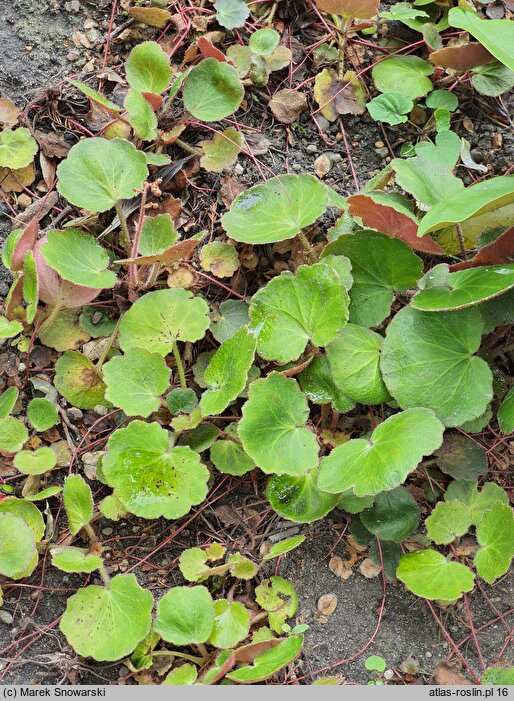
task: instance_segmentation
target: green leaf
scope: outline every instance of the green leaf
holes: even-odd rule
[[[456,165],[460,157],[461,141],[457,134],[454,132],[446,130],[437,133],[435,137],[435,144],[430,141],[424,141],[418,142],[415,146],[416,155],[420,157],[423,161],[427,161],[439,163],[452,170]],[[444,171],[446,178],[447,173]]]
[[[380,404],[390,400],[390,396],[383,381],[379,366],[380,352],[383,340],[382,336],[366,328],[353,324],[349,324],[338,333],[335,340],[327,346],[326,353],[335,383],[348,397],[357,402],[365,404]]]
[[[70,532],[74,535],[78,533],[85,525],[89,524],[93,515],[93,499],[91,489],[80,475],[70,475],[66,480],[64,484],[63,497],[64,504],[69,524]]]
[[[222,343],[232,337],[240,327],[249,323],[249,315],[248,311],[249,307],[246,302],[238,300],[228,300],[220,304],[219,311],[211,313],[211,319],[210,330],[215,339],[218,343]]]
[[[31,475],[40,475],[51,470],[56,466],[57,460],[55,452],[50,447],[42,447],[33,451],[23,450],[17,453],[14,459],[13,464],[20,473]]]
[[[254,578],[258,571],[258,566],[247,558],[241,555],[242,554],[238,552],[229,555],[227,559],[227,565],[230,565],[230,574],[237,579],[249,580]]]
[[[39,297],[39,286],[37,268],[33,252],[29,249],[26,253],[23,259],[23,280],[22,285],[23,293],[23,297],[26,303],[26,319],[29,324],[33,322],[37,312]]]
[[[179,646],[205,643],[211,635],[214,623],[214,607],[211,595],[206,587],[202,586],[192,587],[175,587],[169,590],[160,600],[157,606],[157,614],[153,629],[166,641]]]
[[[413,100],[401,93],[389,92],[378,96],[367,103],[366,108],[374,121],[378,121],[393,125],[404,123],[408,121],[407,115],[411,112],[414,106]]]
[[[469,529],[472,524],[472,519],[469,508],[457,500],[451,501],[439,502],[425,522],[428,537],[434,542],[438,544],[446,544],[450,543],[457,537],[464,535]]]
[[[233,423],[224,429],[226,433],[236,439],[235,441],[229,439],[225,440],[217,440],[212,446],[210,452],[210,459],[218,471],[224,474],[229,474],[239,476],[246,474],[256,468],[254,461],[245,453],[238,439],[237,428],[237,424]]]
[[[286,475],[274,475],[268,482],[266,494],[271,506],[280,516],[296,523],[311,523],[324,517],[337,505],[339,495],[334,495],[323,492],[317,487],[319,469],[315,468],[300,477],[293,477]]]
[[[277,47],[280,40],[280,36],[278,32],[272,29],[264,28],[265,29],[260,29],[252,33],[249,40],[249,49],[255,54],[262,56],[266,56],[272,53]]]
[[[39,398],[31,400],[27,407],[27,418],[29,423],[36,431],[40,432],[45,431],[57,424],[59,420],[58,416],[58,412],[56,408],[52,403],[45,399]]]
[[[122,318],[119,329],[119,344],[124,353],[133,348],[143,348],[151,352],[164,356],[171,352],[173,345],[176,341],[198,341],[203,337],[209,325],[208,304],[199,297],[194,297],[190,291],[180,288],[153,291],[144,295],[132,305]]]
[[[96,555],[90,553],[85,549],[74,547],[57,546],[51,549],[52,565],[65,572],[84,573],[89,573],[102,567],[102,558]]]
[[[0,339],[10,338],[18,335],[23,329],[23,325],[19,322],[15,320],[11,321],[0,315]]]
[[[183,434],[178,441],[178,445],[187,445],[194,451],[201,453],[211,447],[219,435],[219,431],[213,424],[204,423],[191,430],[187,434]]]
[[[397,576],[407,587],[411,591],[418,596],[431,600],[453,600],[459,598],[463,592],[470,592],[474,585],[474,576],[470,569],[460,563],[448,561],[444,556],[433,550],[428,549],[409,553],[402,555],[397,571]]]
[[[389,314],[394,295],[393,290],[404,291],[414,286],[422,271],[422,260],[404,243],[397,239],[393,239],[374,231],[360,231],[355,234],[344,235],[324,248],[323,257],[331,254],[347,256],[351,261],[354,281],[350,294],[350,322],[362,326],[375,326],[381,323]]]
[[[184,106],[196,118],[202,121],[209,122],[218,121],[234,113],[240,105],[244,97],[244,88],[234,68],[227,63],[218,62],[215,58],[207,58],[192,68],[185,82],[183,89]]]
[[[429,77],[434,72],[434,67],[428,62],[416,56],[392,56],[381,61],[372,68],[372,75],[375,86],[381,93],[400,93],[411,100],[426,95],[432,88],[432,82]]]
[[[437,465],[441,471],[457,480],[465,480],[472,481],[485,474],[488,468],[488,464],[487,455],[483,447],[473,440],[459,433],[454,433],[445,435],[442,446],[434,453],[437,459]]]
[[[272,372],[264,379],[257,380],[250,385],[249,398],[242,410],[242,419],[239,425],[239,434],[245,451],[265,473],[287,474],[297,476],[318,464],[318,445],[314,435],[305,425],[310,413],[307,402],[294,379],[289,379],[278,373]]]
[[[247,4],[242,0],[217,0],[213,3],[216,10],[216,19],[221,26],[228,30],[244,27],[245,22],[250,14],[250,10]]]
[[[405,307],[394,317],[387,330],[382,352],[381,365],[382,374],[387,388],[402,408],[425,406],[432,409],[446,426],[458,426],[483,414],[492,397],[492,373],[486,362],[472,354],[479,349],[483,323],[478,310],[468,309],[448,314],[430,314]]]
[[[163,252],[172,246],[178,240],[178,235],[174,228],[172,220],[169,214],[164,214],[153,217],[146,217],[143,224],[139,244],[139,254],[143,256],[150,256]]]
[[[383,672],[386,668],[386,664],[385,660],[381,657],[377,656],[370,656],[365,660],[364,665],[366,669],[370,671],[374,671]]]
[[[362,497],[359,497],[354,494],[352,490],[346,490],[338,496],[337,508],[352,514],[356,514],[360,513],[365,509],[370,508],[373,504],[375,499],[374,495]]]
[[[122,111],[121,107],[108,99],[97,91],[91,88],[86,84],[70,78],[65,78],[65,80],[78,89],[96,104],[110,112],[118,113]]]
[[[230,127],[223,132],[215,133],[212,139],[200,142],[200,145],[203,149],[204,154],[200,159],[200,166],[211,172],[220,173],[226,168],[228,168],[236,162],[237,157],[244,145],[244,136],[233,127]]]
[[[305,535],[296,535],[282,540],[272,545],[263,559],[266,560],[270,560],[281,556],[299,547],[305,540]]]
[[[478,492],[476,482],[472,482],[459,480],[454,480],[448,487],[444,496],[445,501],[452,501],[456,500],[467,506],[470,516],[472,525],[478,525],[484,517],[496,503],[508,505],[509,501],[507,493],[497,484],[490,482],[485,484],[480,492]]]
[[[13,409],[17,401],[19,396],[19,392],[16,387],[12,386],[7,388],[0,396],[0,419],[7,418]]]
[[[514,432],[514,388],[511,388],[502,401],[502,402],[498,411],[498,421],[501,432],[505,435],[508,435]]]
[[[147,41],[139,44],[132,49],[125,63],[125,69],[127,81],[131,87],[139,92],[146,92],[158,95],[162,93],[167,87],[171,81],[172,77],[172,72],[170,64],[170,58],[157,42],[153,41]]]
[[[186,446],[169,448],[169,433],[156,423],[147,424],[136,419],[125,428],[116,430],[109,439],[106,454],[103,458],[102,467],[106,481],[114,490],[114,494],[130,513],[149,519],[154,519],[163,516],[169,519],[177,519],[189,512],[192,506],[201,503],[206,497],[209,472],[200,461],[200,456]]]
[[[514,25],[508,20],[484,20],[478,17],[474,12],[465,10],[460,8],[452,8],[448,15],[448,19],[450,26],[465,30],[481,43],[490,53],[512,70],[514,71]]]
[[[0,451],[14,453],[22,449],[24,443],[28,440],[29,436],[26,428],[22,422],[17,419],[11,417],[0,419]]]
[[[57,173],[59,180],[57,187],[61,195],[71,203],[94,212],[102,212],[111,209],[118,200],[133,198],[135,189],[140,189],[148,175],[145,155],[139,151],[129,142],[122,139],[107,140],[97,137],[78,142],[71,149],[66,159],[58,166]]]
[[[217,241],[208,244],[201,249],[199,257],[202,269],[213,274],[219,278],[230,277],[239,269],[239,257],[236,248],[230,244]]]
[[[474,562],[478,575],[491,584],[497,579],[508,571],[511,561],[514,556],[514,515],[510,505],[496,503],[478,524],[476,533],[478,542],[481,546],[475,555]]]
[[[246,327],[242,327],[233,337],[223,343],[212,357],[205,371],[204,378],[210,388],[201,396],[200,407],[203,416],[217,415],[222,413],[232,401],[238,397],[246,385],[248,373],[253,361],[256,347],[256,340],[254,334]]]
[[[353,400],[348,396],[337,386],[326,355],[315,357],[305,370],[298,375],[298,381],[308,400],[316,404],[326,404],[331,403],[335,410],[339,412],[344,413],[354,408],[355,404]]]
[[[67,351],[56,361],[54,383],[57,390],[70,404],[81,409],[91,409],[103,403],[105,386],[100,375],[91,361],[81,353],[76,351]]]
[[[32,502],[39,501],[43,501],[51,498],[58,495],[63,491],[62,487],[54,486],[42,490],[36,494],[25,495],[25,499]]]
[[[12,513],[0,513],[0,574],[13,579],[18,579],[26,575],[26,571],[30,566],[34,558],[37,554],[34,535],[32,531],[22,518]]]
[[[110,310],[92,306],[84,308],[80,314],[79,319],[80,327],[93,338],[106,337],[110,336],[113,332],[117,323],[110,315]]]
[[[91,586],[81,589],[67,600],[66,609],[61,619],[60,628],[69,643],[76,653],[84,657],[91,657],[98,661],[115,661],[127,656],[147,634],[150,629],[153,598],[151,593],[141,588],[133,574],[121,574],[113,578],[108,586]]]
[[[3,129],[0,133],[0,167],[17,170],[29,166],[38,150],[38,144],[32,136],[27,128],[19,128],[14,131],[10,129]]]
[[[514,71],[499,62],[491,63],[475,67],[472,72],[471,82],[474,88],[481,94],[492,97],[497,97],[511,89],[514,85]]]
[[[214,602],[214,624],[212,632],[209,638],[209,643],[219,649],[228,649],[232,648],[239,642],[243,640],[248,636],[250,625],[250,613],[241,603],[235,602],[230,602],[225,599],[220,599]]]
[[[166,677],[162,685],[194,685],[197,678],[197,667],[194,665],[189,663],[185,663],[169,672]]]
[[[74,349],[79,347],[90,340],[90,336],[79,324],[79,309],[75,308],[69,309],[65,308],[59,312],[50,325],[44,327],[39,332],[39,338],[43,344],[60,352]],[[94,289],[87,289],[87,292],[91,293],[96,297],[99,291]],[[90,296],[88,299],[79,301],[82,305],[91,300]],[[73,286],[72,283],[63,282],[63,286]],[[75,288],[85,290],[87,288]]]
[[[115,274],[107,269],[110,263],[109,253],[96,242],[92,236],[87,235],[76,229],[69,228],[64,231],[49,231],[47,235],[47,243],[43,244],[41,252],[48,265],[57,271],[62,278],[81,286],[95,288],[112,288],[117,280]]]
[[[446,193],[446,197],[437,203],[431,202],[436,205],[423,217],[418,230],[418,236],[447,227],[455,223],[463,222],[470,218],[505,206],[514,202],[514,175],[508,176],[498,176],[475,184],[464,189],[454,189]]]
[[[252,327],[258,332],[257,347],[258,355],[267,360],[274,360],[284,363],[297,359],[310,341],[317,346],[324,346],[333,341],[337,333],[346,323],[348,316],[348,295],[337,274],[330,266],[323,263],[318,263],[310,266],[300,266],[294,275],[288,272],[283,273],[270,281],[253,296],[249,311]]]
[[[514,264],[491,266],[482,266],[449,273],[446,278],[444,286],[436,286],[422,290],[412,299],[411,306],[416,309],[423,311],[450,311],[475,305],[500,295],[514,287]]]
[[[376,536],[385,541],[403,541],[417,529],[420,518],[420,511],[416,501],[405,487],[398,487],[390,491],[378,494],[372,507],[364,510],[360,515],[362,522],[367,529]]]
[[[286,620],[294,616],[298,607],[298,598],[297,593],[293,585],[285,579],[279,576],[272,576],[271,578],[263,580],[263,582],[255,588],[255,598],[257,603],[263,610],[268,612],[268,620],[271,629],[277,633],[282,633],[282,627]]]
[[[188,413],[193,411],[198,405],[198,399],[193,389],[189,388],[186,389],[176,388],[169,393],[166,398],[168,409],[172,415],[177,415],[181,413]]]
[[[157,128],[158,124],[157,117],[151,105],[139,91],[130,88],[124,100],[124,108],[128,113],[129,123],[142,141],[156,141],[158,134]]]
[[[425,102],[426,106],[435,110],[439,108],[445,109],[451,112],[455,111],[458,107],[459,102],[457,96],[450,91],[438,89],[439,90],[434,90],[427,95]]]
[[[422,151],[423,157],[418,156],[406,159],[392,159],[391,166],[395,172],[395,180],[401,188],[415,197],[417,201],[434,208],[441,202],[460,196],[464,191],[464,183],[453,174],[450,167],[444,162],[435,161],[433,152],[429,154],[429,159],[426,159],[427,154]],[[418,236],[428,232],[423,230],[424,217],[418,230]]]
[[[105,396],[114,406],[119,407],[129,416],[140,416],[147,417],[159,408],[161,396],[169,386],[171,371],[167,366],[163,358],[158,353],[151,353],[141,348],[131,348],[122,356],[116,356],[103,366],[103,374],[106,387]]]
[[[237,196],[232,204],[229,212],[222,217],[222,225],[229,237],[237,241],[254,244],[265,244],[289,239],[299,234],[302,229],[311,225],[328,207],[328,190],[325,185],[312,175],[285,175],[271,179],[264,183],[254,186]]]
[[[179,558],[179,568],[184,578],[188,581],[196,582],[209,572],[209,567],[207,563],[208,559],[207,553],[201,549],[196,547],[183,550]]]
[[[485,671],[480,680],[482,685],[500,685],[498,686],[514,685],[514,667],[504,668],[498,668],[490,667]]]
[[[429,455],[441,445],[444,427],[431,410],[419,408],[413,408],[389,417],[372,432],[370,439],[361,438],[353,439],[335,448],[328,457],[322,458],[318,486],[321,490],[334,494],[350,489],[358,496],[366,496],[393,489],[403,483],[407,477],[417,466],[424,456]]]
[[[238,683],[245,684],[256,684],[269,678],[281,669],[292,662],[300,655],[303,643],[303,635],[295,635],[283,640],[277,645],[257,655],[254,660],[252,665],[242,667],[227,674],[226,678]]]
[[[22,519],[34,534],[34,539],[36,543],[40,542],[44,538],[45,532],[45,524],[41,513],[37,507],[28,501],[12,497],[8,497],[0,501],[0,514],[5,514],[10,513]]]

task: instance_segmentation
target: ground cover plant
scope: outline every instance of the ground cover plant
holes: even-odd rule
[[[43,566],[80,578],[56,624],[77,656],[103,662],[124,661],[132,680],[155,684],[280,683],[310,680],[293,672],[309,626],[297,619],[298,596],[292,584],[268,568],[304,543],[304,534],[265,544],[257,559],[224,538],[183,549],[176,562],[184,582],[151,586],[128,567],[114,574],[99,534],[99,521],[190,522],[224,484],[252,484],[271,512],[300,527],[342,513],[354,543],[366,550],[383,577],[426,601],[432,612],[468,604],[468,594],[507,576],[514,556],[514,517],[510,502],[509,464],[494,461],[481,438],[489,431],[511,454],[514,423],[512,324],[514,320],[514,174],[491,175],[473,158],[469,142],[454,130],[461,82],[496,100],[514,85],[513,20],[486,18],[480,10],[443,3],[396,3],[381,11],[376,2],[319,0],[304,6],[321,33],[312,52],[313,78],[284,88],[297,63],[285,22],[294,20],[285,4],[218,0],[171,8],[183,28],[175,46],[151,38],[136,44],[108,80],[96,86],[71,77],[63,87],[86,105],[81,128],[61,155],[49,156],[21,116],[0,132],[0,168],[28,193],[39,168],[48,187],[36,205],[12,230],[2,248],[2,263],[13,274],[0,319],[0,339],[20,360],[0,393],[0,449],[6,472],[0,472],[0,573],[6,598]],[[316,120],[339,124],[345,142],[344,119],[350,114],[409,131],[382,169],[363,186],[347,193],[325,179],[332,165],[317,158],[315,172],[275,172],[258,160],[257,129],[238,121],[252,101],[262,101],[293,139],[310,98]],[[381,35],[391,22],[401,22],[420,36],[416,55],[384,40],[385,55],[362,71],[347,45]],[[476,642],[482,669],[473,669],[456,649],[473,683],[513,683],[506,651],[512,632],[497,659],[484,660]],[[129,17],[152,27],[165,27],[175,16],[157,4],[130,6]],[[252,162],[260,181],[245,187],[229,174],[243,155]],[[194,183],[224,173],[224,192]],[[369,656],[365,669],[383,673],[385,660]],[[201,205],[182,215],[191,192],[199,193]],[[42,360],[34,372],[27,369],[35,352]]]

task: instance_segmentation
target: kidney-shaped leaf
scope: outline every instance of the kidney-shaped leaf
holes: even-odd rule
[[[72,405],[81,409],[92,409],[103,402],[105,386],[100,375],[91,361],[81,353],[76,351],[66,351],[58,360],[55,366],[54,384],[59,393]]]
[[[319,469],[315,468],[305,474],[298,477],[294,477],[287,475],[274,475],[268,482],[266,494],[271,506],[280,516],[296,523],[310,523],[325,517],[337,504],[339,496],[321,492],[317,485]]]
[[[31,529],[22,518],[12,513],[0,513],[0,574],[13,579],[19,579],[27,574],[26,570],[28,569],[37,553],[34,535]]]
[[[29,437],[27,429],[21,421],[12,417],[7,417],[0,420],[0,451],[9,452],[16,452],[20,450]]]
[[[175,288],[150,292],[143,296],[124,314],[119,327],[119,343],[124,353],[131,348],[143,348],[151,352],[164,356],[170,353],[176,341],[198,341],[203,337],[210,323],[207,303],[199,297],[194,297],[191,292],[182,288]]]
[[[49,231],[47,235],[47,242],[41,246],[41,253],[48,265],[59,273],[62,278],[71,282],[85,287],[96,288],[112,288],[117,280],[115,274],[107,269],[110,263],[109,257],[105,249],[96,242],[92,236],[87,235],[76,229],[68,229],[64,231]]]
[[[106,481],[114,490],[114,494],[130,513],[149,519],[154,519],[163,516],[169,519],[177,519],[189,512],[192,506],[201,503],[207,494],[208,469],[200,462],[200,456],[185,445],[169,449],[169,433],[156,423],[148,424],[135,419],[125,428],[119,429],[112,434],[107,445],[107,453],[102,460],[102,468]]]
[[[108,586],[91,586],[81,589],[68,599],[65,611],[60,622],[60,629],[76,653],[84,657],[92,657],[98,661],[113,661],[123,658],[132,652],[140,641],[146,636],[150,628],[153,598],[150,592],[141,588],[133,574],[121,574],[113,578]]]
[[[514,556],[514,515],[511,507],[505,504],[495,503],[478,525],[476,533],[480,547],[475,556],[474,561],[478,574],[490,584],[508,571],[511,561]]]
[[[298,476],[318,464],[318,446],[315,436],[305,425],[309,415],[308,402],[294,379],[288,379],[279,373],[271,372],[266,379],[257,380],[250,385],[249,398],[243,407],[242,413],[243,417],[239,425],[239,434],[246,452],[264,472]]]
[[[148,173],[145,154],[137,150],[132,143],[122,139],[107,140],[99,137],[82,140],[74,145],[69,152],[68,157],[58,166],[57,173],[59,178],[58,187],[60,194],[73,204],[93,212],[102,212],[111,209],[118,200],[132,198],[135,194],[134,190],[141,187]]]
[[[467,309],[449,314],[430,314],[405,307],[395,317],[388,327],[382,351],[381,370],[387,388],[402,408],[423,406],[432,409],[446,426],[458,426],[483,414],[492,397],[492,373],[485,360],[471,355],[479,349],[483,323],[479,312],[474,309]]]
[[[153,41],[146,41],[135,46],[130,53],[125,64],[126,75],[127,81],[132,88],[142,93],[146,92],[158,95],[164,91],[170,82],[172,77],[172,72],[170,64],[170,58],[157,42]]]
[[[495,57],[514,72],[514,25],[511,21],[506,19],[492,20],[486,20],[482,19],[473,12],[456,7],[451,9],[448,16],[448,20],[450,25],[466,31],[476,39]]]
[[[330,266],[322,263],[309,266],[300,266],[294,275],[288,272],[274,278],[253,296],[249,311],[252,326],[258,334],[257,351],[261,357],[283,363],[297,359],[310,341],[317,346],[324,346],[333,341],[338,331],[345,325],[348,315],[348,295],[335,270]]]
[[[202,586],[192,587],[175,587],[169,590],[160,600],[157,607],[157,616],[154,625],[154,630],[166,641],[179,646],[205,643],[211,634],[214,623],[214,607],[211,595],[206,587]]]
[[[405,487],[398,487],[388,492],[383,492],[378,495],[372,507],[364,510],[360,515],[361,521],[369,531],[384,541],[402,541],[415,531],[419,523],[420,511],[416,501]]]
[[[313,175],[286,175],[271,179],[264,183],[253,186],[236,197],[229,212],[222,217],[222,225],[231,239],[245,243],[258,244],[272,243],[295,237],[303,228],[312,224],[327,209],[329,189]]]
[[[27,128],[19,128],[15,130],[5,129],[0,132],[0,167],[15,169],[20,169],[29,165],[32,161],[34,156],[38,152],[38,147],[37,143]]]
[[[429,77],[434,72],[434,67],[428,62],[416,56],[401,56],[397,55],[385,59],[376,64],[372,70],[372,75],[376,88],[383,93],[399,93],[411,99],[422,97],[432,90],[432,82]]]
[[[336,448],[321,461],[318,486],[321,490],[334,494],[350,489],[358,496],[366,496],[393,489],[403,483],[410,472],[414,470],[424,456],[432,454],[442,443],[444,427],[431,410],[415,408],[391,416],[375,428],[369,439],[362,438],[352,439]]]
[[[239,642],[245,639],[249,633],[250,623],[250,613],[240,602],[231,602],[225,599],[219,599],[214,604],[214,625],[209,640],[210,644],[219,649],[227,649],[232,648]]]
[[[57,460],[55,452],[50,447],[42,447],[33,451],[23,450],[17,453],[14,459],[13,463],[17,470],[24,474],[33,475],[39,475],[49,471],[55,467]]]
[[[220,120],[234,113],[238,108],[244,97],[244,88],[235,69],[227,63],[218,61],[213,58],[207,58],[192,68],[184,84],[183,93],[184,104],[187,110],[196,118],[207,122],[212,122]]]
[[[399,580],[403,582],[409,590],[418,596],[431,600],[453,600],[460,597],[464,592],[468,592],[474,587],[474,576],[470,569],[460,563],[448,561],[444,556],[436,551],[428,549],[409,553],[402,555],[396,574]]]

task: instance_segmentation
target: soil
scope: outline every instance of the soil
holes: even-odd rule
[[[290,579],[297,589],[300,602],[298,620],[309,624],[303,655],[294,671],[297,678],[307,674],[306,684],[324,673],[317,671],[335,664],[341,659],[354,658],[373,636],[372,643],[356,658],[325,673],[343,675],[348,683],[364,683],[377,678],[363,667],[365,658],[373,654],[383,657],[397,680],[405,676],[400,665],[411,655],[419,660],[420,670],[414,678],[419,684],[428,681],[437,663],[454,652],[425,603],[406,592],[400,583],[387,583],[384,605],[382,576],[366,579],[355,565],[353,575],[343,582],[327,567],[331,555],[348,556],[344,538],[340,539],[342,524],[336,516],[300,530],[308,536],[302,547],[280,560],[278,573]],[[72,39],[73,31],[84,31],[84,20],[94,17],[99,34],[105,35],[111,2],[13,0],[0,6],[0,93],[22,108],[36,99],[41,89],[56,85],[66,74],[78,73],[91,54],[85,46],[78,50]],[[69,593],[82,583],[80,577],[63,575],[49,567],[41,581],[36,573],[29,581],[35,587],[43,581],[47,589],[11,588],[3,609],[14,617],[11,625],[0,622],[0,673],[7,668],[2,682],[21,684],[110,684],[126,678],[129,673],[123,663],[98,664],[76,657],[54,624],[62,613]],[[383,130],[366,116],[345,118],[344,125],[347,145],[336,139],[340,126],[321,123],[323,137],[310,118],[304,115],[294,134],[287,134],[283,126],[270,121],[262,128],[272,147],[261,160],[272,172],[314,172],[316,159],[322,152],[334,156],[333,167],[325,181],[345,195],[355,191],[354,175],[362,185],[390,160],[386,140],[398,154],[398,130]],[[459,115],[476,160],[491,165],[491,173],[500,174],[507,168],[514,145],[513,131],[503,123],[490,121],[490,103],[484,98],[482,102],[463,100]],[[478,590],[468,598],[475,628],[496,620],[478,636],[485,664],[492,665],[506,637],[504,625],[513,625],[514,576],[509,575],[492,587],[483,587],[491,602]],[[134,558],[146,557],[169,532],[170,525],[162,521],[149,529],[148,524],[134,519],[113,524],[107,521],[98,524],[104,544],[113,549],[113,558],[123,572]],[[150,559],[157,570],[138,568],[138,576],[149,583],[156,593],[181,582],[174,563],[180,550],[172,544]],[[238,515],[229,533],[233,544],[257,557],[260,541],[243,525],[253,501],[262,504],[247,485],[242,485],[242,499],[229,502]],[[205,542],[206,530],[211,538],[228,525],[215,510],[204,515],[201,526],[182,531],[178,539],[182,548]],[[456,644],[469,636],[468,619],[460,606],[435,610]],[[324,619],[316,612],[319,597],[330,592],[337,595],[338,603],[334,613]],[[238,178],[243,185],[252,185],[260,176],[251,160],[242,158]],[[481,666],[471,639],[460,648],[469,665],[479,673]],[[207,173],[200,185],[219,190],[220,177]],[[7,293],[8,272],[0,269],[0,298]],[[0,238],[11,230],[9,218],[0,216]],[[268,533],[284,527],[275,516],[267,524]],[[502,134],[503,148],[493,149],[493,134]],[[513,646],[502,657],[507,663],[514,664]],[[491,606],[506,613],[503,623]],[[252,127],[252,118],[247,114],[241,121]],[[374,635],[382,605],[383,609],[378,632]],[[209,135],[195,134],[195,141]]]

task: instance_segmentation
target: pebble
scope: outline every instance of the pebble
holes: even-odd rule
[[[308,144],[306,147],[306,151],[310,153],[317,153],[318,151],[319,150],[317,145],[313,144]]]
[[[70,2],[66,2],[64,6],[64,8],[67,12],[71,12],[78,13],[80,10],[80,4],[78,0],[71,0]]]
[[[75,421],[80,420],[83,418],[83,413],[80,409],[73,407],[71,407],[71,408],[67,410],[67,414],[70,419]]]
[[[292,169],[295,171],[299,171],[303,170],[303,169],[301,165],[302,164],[296,163],[292,165]]]
[[[11,625],[12,624],[14,619],[12,615],[6,611],[4,610],[0,610],[0,623],[3,623],[7,625]]]
[[[393,679],[393,678],[395,675],[394,671],[391,669],[387,669],[383,674],[384,679],[389,680]]]
[[[80,53],[76,50],[70,50],[67,55],[67,59],[70,61],[74,62],[80,59]]]
[[[316,115],[316,120],[321,131],[325,133],[326,132],[330,129],[330,123],[326,118],[321,115],[317,114],[319,115]]]
[[[428,652],[425,652],[425,657],[430,658],[433,656],[431,652],[430,651],[426,651]]]
[[[389,152],[388,151],[387,147],[383,147],[375,149],[377,154],[383,159],[387,157]]]
[[[20,373],[25,371],[27,368],[26,364],[22,362],[20,362],[18,366],[18,370]]]
[[[108,408],[102,405],[96,405],[93,410],[94,412],[100,416],[105,416],[108,412]]]
[[[28,195],[24,193],[23,193],[19,195],[17,200],[19,208],[22,210],[24,210],[29,206],[32,204],[32,198]]]
[[[101,530],[102,535],[110,536],[113,532],[113,529],[111,528],[105,528]]]
[[[375,142],[375,147],[378,148],[383,148],[385,145],[383,141],[379,140]]]
[[[476,163],[482,163],[484,159],[484,155],[483,154],[479,149],[475,148],[471,149],[470,154],[473,159]]]
[[[234,168],[234,173],[237,175],[242,175],[244,172],[244,167],[239,163],[237,163]]]

